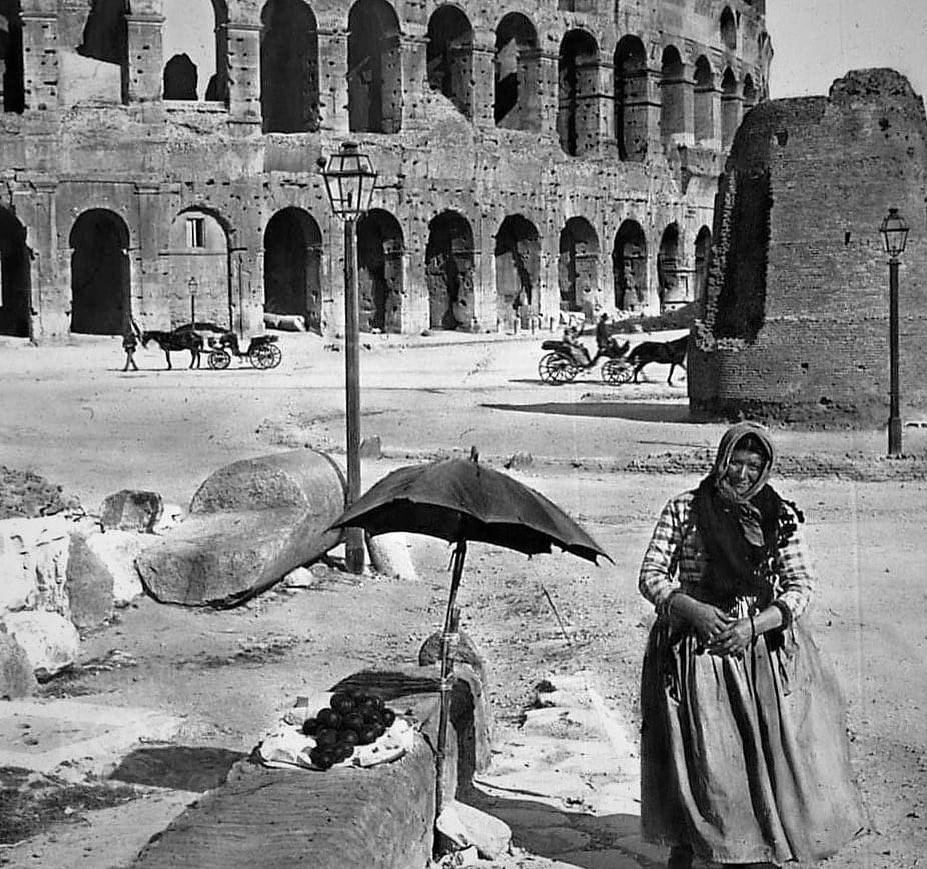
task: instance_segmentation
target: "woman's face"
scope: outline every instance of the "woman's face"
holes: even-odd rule
[[[765,465],[765,457],[756,451],[749,449],[736,448],[733,452],[724,477],[725,482],[736,492],[741,495],[747,491],[758,481]]]

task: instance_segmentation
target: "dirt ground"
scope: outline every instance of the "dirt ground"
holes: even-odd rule
[[[473,545],[461,591],[464,627],[486,658],[500,750],[514,741],[538,682],[553,675],[590,671],[614,713],[633,727],[637,710],[637,679],[651,611],[636,590],[636,571],[658,510],[669,496],[696,483],[724,426],[688,422],[683,375],[669,388],[659,365],[647,370],[648,382],[639,386],[606,387],[593,372],[571,386],[545,387],[536,379],[539,340],[439,343],[372,336],[362,358],[363,434],[380,436],[385,457],[362,464],[364,488],[399,464],[475,445],[495,467],[520,452],[512,473],[569,510],[611,554],[615,563],[596,567],[562,554],[527,559],[497,548]],[[847,695],[853,761],[873,829],[827,864],[866,869],[918,866],[927,850],[927,667],[927,638],[924,529],[927,525],[927,431],[905,428],[906,459],[885,460],[883,431],[776,431],[786,474],[779,489],[806,510],[805,535],[821,584],[810,622]],[[139,375],[122,374],[118,339],[92,339],[50,350],[10,341],[0,345],[0,464],[40,473],[93,511],[105,495],[124,487],[154,489],[182,507],[210,471],[232,460],[303,444],[339,451],[343,440],[342,356],[311,336],[283,336],[284,364],[276,371],[187,371],[179,353],[172,372],[163,370],[163,355],[141,352]],[[277,589],[235,610],[221,612],[164,607],[142,598],[83,640],[81,663],[98,663],[45,685],[48,696],[84,696],[109,705],[155,707],[185,717],[176,745],[234,755],[247,752],[297,695],[321,691],[355,669],[414,661],[421,641],[441,623],[447,584],[448,548],[435,540],[414,539],[417,584],[322,569],[311,589]],[[156,793],[97,815],[88,811],[70,866],[121,866],[112,830],[161,822],[181,807]],[[562,860],[529,831],[515,829],[516,854],[493,864],[501,869],[607,865],[608,837],[603,834],[578,858]],[[42,848],[28,844],[0,853],[8,865],[41,866]],[[642,853],[635,864],[652,868],[655,857]]]

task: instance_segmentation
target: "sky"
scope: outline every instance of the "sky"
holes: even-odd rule
[[[775,52],[770,79],[770,97],[777,98],[827,93],[832,82],[851,69],[887,66],[906,74],[916,91],[927,99],[927,0],[766,0],[766,21]]]

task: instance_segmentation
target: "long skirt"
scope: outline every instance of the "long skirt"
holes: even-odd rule
[[[698,857],[720,863],[775,863],[819,860],[831,855],[866,828],[865,816],[850,768],[843,699],[833,674],[823,668],[818,648],[798,622],[789,628],[761,635],[741,657],[719,657],[700,650],[693,632],[662,619],[653,627],[642,670],[642,830],[647,840],[668,845],[688,845]]]

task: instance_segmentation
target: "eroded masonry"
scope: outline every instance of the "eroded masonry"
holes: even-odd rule
[[[264,4],[221,0],[75,0],[0,0],[3,72],[0,332],[43,340],[75,333],[119,334],[132,316],[143,328],[168,328],[196,317],[250,333],[261,330],[265,314],[295,314],[322,334],[338,331],[343,315],[343,242],[340,224],[332,219],[317,162],[349,138],[357,141],[380,173],[372,207],[357,225],[362,328],[410,334],[426,328],[480,330],[555,319],[561,311],[660,311],[704,296],[715,194],[723,160],[745,111],[766,98],[771,46],[764,25],[765,0],[527,0],[499,7],[479,2],[272,0]]]

